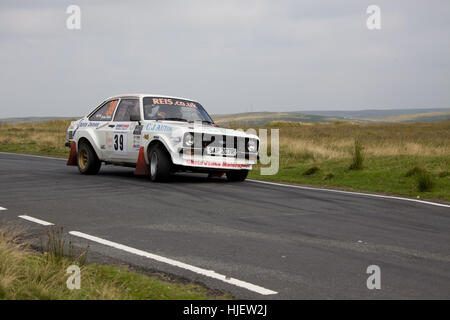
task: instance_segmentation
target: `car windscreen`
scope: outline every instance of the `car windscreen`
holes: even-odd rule
[[[198,121],[213,123],[212,119],[210,117],[200,104],[191,101],[172,98],[148,97],[144,97],[143,102],[144,120],[169,120],[193,122]]]

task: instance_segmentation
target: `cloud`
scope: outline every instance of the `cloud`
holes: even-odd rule
[[[0,93],[6,102],[0,110],[0,117],[39,115],[83,115],[104,98],[123,92],[149,92],[191,97],[202,102],[211,114],[255,110],[344,109],[374,108],[437,107],[449,105],[450,93],[447,89],[450,83],[449,64],[450,45],[448,41],[450,4],[446,2],[410,1],[406,2],[378,1],[382,11],[382,31],[370,31],[365,27],[367,3],[356,0],[342,2],[330,1],[181,1],[136,1],[132,6],[123,1],[78,1],[82,11],[82,28],[79,32],[66,30],[66,8],[72,1],[44,1],[38,5],[31,1],[8,1],[0,3],[0,55],[2,66]]]

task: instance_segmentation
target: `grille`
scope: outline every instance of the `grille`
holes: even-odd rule
[[[201,148],[203,156],[208,154],[206,154],[206,146],[215,147],[236,148],[236,155],[232,157],[233,156],[212,155],[208,155],[209,156],[233,158],[242,158],[249,159],[250,155],[248,151],[247,146],[249,138],[233,136],[221,135],[216,135],[212,134],[202,133],[201,135],[199,134],[194,135],[194,143],[193,147],[184,149],[193,151]]]

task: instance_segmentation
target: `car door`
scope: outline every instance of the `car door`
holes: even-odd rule
[[[93,133],[96,138],[96,142],[102,154],[102,160],[108,160],[109,158],[110,151],[112,147],[112,136],[108,134],[111,129],[112,119],[119,100],[115,99],[113,100],[107,101],[96,110],[89,118],[90,123],[87,125],[95,124],[95,128],[93,129]]]
[[[108,127],[108,129],[112,134],[112,148],[110,158],[112,161],[132,163],[138,162],[137,161],[141,138],[140,133],[141,128],[138,121],[132,121],[133,116],[134,114],[134,119],[140,119],[139,99],[133,98],[124,98],[120,100],[112,123],[115,127]]]

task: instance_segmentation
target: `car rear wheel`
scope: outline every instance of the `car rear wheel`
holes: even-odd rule
[[[237,181],[243,181],[247,178],[248,174],[248,170],[235,170],[231,171],[228,171],[226,174],[228,181],[232,182]]]
[[[89,143],[83,141],[78,145],[77,158],[77,162],[78,168],[81,174],[93,175],[99,172],[101,166],[101,162],[98,158],[95,152]]]
[[[170,176],[172,165],[170,156],[167,151],[160,146],[156,145],[150,149],[149,154],[149,171],[151,181],[159,182],[167,180]]]

